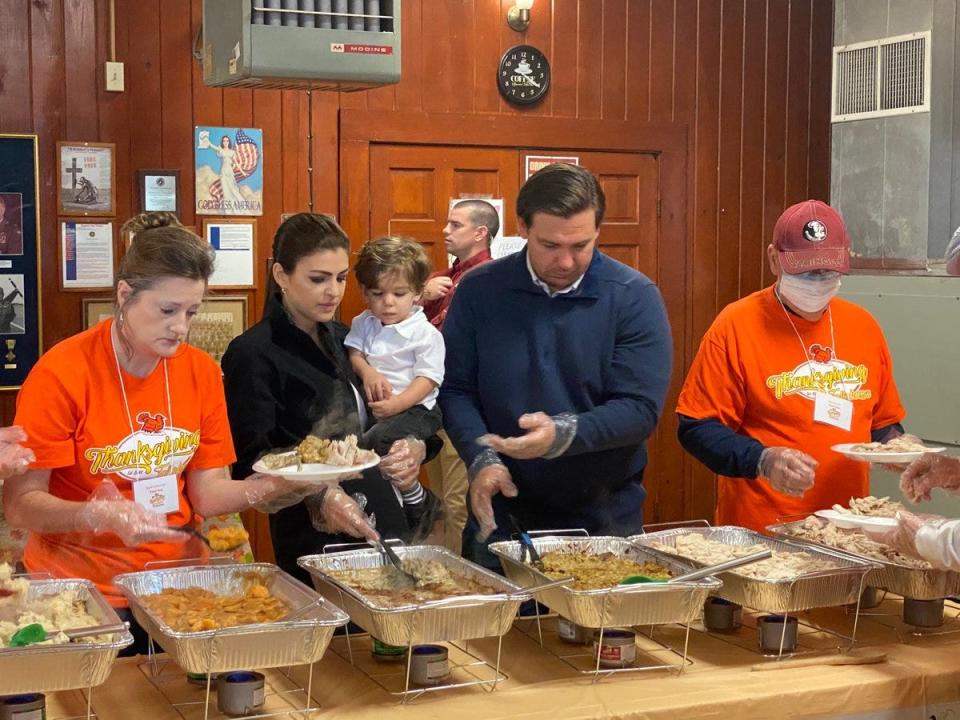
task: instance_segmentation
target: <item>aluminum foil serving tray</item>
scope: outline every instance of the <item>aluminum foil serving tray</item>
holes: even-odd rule
[[[803,524],[804,520],[770,525],[767,530],[775,536],[812,547],[844,554],[850,557],[873,563],[876,567],[867,578],[867,585],[881,588],[910,599],[921,600],[932,600],[960,594],[960,573],[946,570],[917,568],[899,564],[883,559],[877,559],[848,550],[813,542],[792,534],[792,529]]]
[[[436,561],[458,574],[473,579],[498,591],[492,595],[470,595],[389,608],[378,604],[329,574],[333,571],[362,569],[383,566],[390,562],[375,549],[368,548],[325,554],[310,555],[299,558],[298,564],[310,573],[319,592],[348,613],[352,621],[383,642],[398,646],[460,640],[503,635],[509,630],[520,603],[531,597],[505,578],[470,562],[439,546],[399,546],[394,549],[401,559]]]
[[[652,624],[687,623],[696,618],[708,594],[720,588],[722,583],[714,577],[674,584],[658,583],[627,585],[591,590],[575,590],[568,587],[557,587],[534,593],[537,599],[562,616],[579,625],[590,628]],[[653,561],[679,574],[693,570],[695,566],[649,548],[639,547],[622,537],[580,537],[543,536],[531,538],[540,555],[552,551],[580,551],[590,554],[612,553],[638,562]],[[499,558],[508,577],[522,586],[529,587],[542,584],[552,579],[521,560],[521,547],[518,541],[505,541],[490,544],[490,550]]]
[[[790,579],[774,580],[755,579],[730,571],[720,574],[724,585],[715,594],[724,599],[759,611],[771,613],[789,613],[820,607],[826,607],[857,603],[862,589],[864,576],[876,568],[872,562],[850,556],[835,550],[822,549],[774,538],[737,526],[683,527],[634,536],[629,539],[645,547],[655,542],[674,547],[680,535],[698,534],[709,540],[731,545],[764,545],[777,552],[803,552],[837,564],[836,569],[805,573]],[[705,563],[674,555],[702,567]]]
[[[114,583],[128,599],[135,619],[184,671],[196,673],[224,672],[233,670],[267,668],[311,663],[321,659],[336,628],[349,622],[348,616],[306,586],[272,564],[254,563],[204,566],[190,566],[125,574],[114,577]],[[240,595],[252,574],[256,574],[275,596],[285,600],[292,619],[196,632],[175,631],[143,604],[141,597],[158,593],[167,588],[181,589],[199,587],[221,595]]]
[[[108,642],[99,643],[90,638],[84,638],[72,643],[49,645],[36,645],[19,648],[0,648],[0,695],[57,691],[92,687],[102,684],[108,677],[114,661],[120,650],[132,644],[133,638],[129,631],[113,634]],[[120,618],[91,581],[71,579],[67,580],[31,580],[27,596],[28,601],[73,590],[85,601],[88,613],[97,619],[97,624],[120,624]]]

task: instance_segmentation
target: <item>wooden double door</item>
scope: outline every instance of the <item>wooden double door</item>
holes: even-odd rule
[[[370,148],[370,235],[393,234],[413,237],[424,245],[435,267],[446,267],[447,258],[443,243],[443,232],[451,199],[469,196],[486,196],[504,199],[504,235],[516,235],[516,197],[524,178],[525,155],[572,155],[599,177],[606,196],[607,207],[599,242],[604,252],[656,279],[658,263],[658,178],[657,157],[653,154],[605,152],[568,152],[491,148],[372,144]],[[345,307],[345,316],[354,315],[358,308]]]

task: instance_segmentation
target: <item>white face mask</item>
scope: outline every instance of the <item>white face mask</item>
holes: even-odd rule
[[[810,272],[794,275],[784,273],[780,276],[778,287],[781,296],[787,303],[800,312],[813,313],[822,311],[837,293],[841,285],[841,277],[839,273],[833,272]]]

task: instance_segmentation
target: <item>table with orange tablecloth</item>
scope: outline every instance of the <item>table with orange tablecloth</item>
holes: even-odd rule
[[[750,666],[765,661],[752,647],[756,629],[746,628],[729,638],[691,631],[688,665],[683,673],[656,671],[608,676],[595,683],[515,627],[503,640],[502,670],[508,677],[491,693],[475,686],[426,694],[405,705],[345,658],[344,638],[337,638],[322,660],[314,666],[313,698],[321,708],[313,718],[380,720],[387,712],[392,720],[415,718],[556,720],[560,718],[642,718],[652,720],[676,720],[680,718],[767,719],[785,717],[824,718],[935,718],[960,717],[960,632],[941,632],[960,628],[960,620],[954,617],[938,633],[916,638],[898,619],[899,600],[887,600],[875,614],[861,617],[858,642],[887,652],[888,662],[872,665],[820,666],[753,673]],[[171,702],[200,702],[204,690],[187,684],[183,673],[170,662],[153,681],[143,658],[119,659],[108,681],[93,692],[93,707],[100,720],[203,718],[202,704],[173,706]],[[48,699],[48,717],[52,719],[80,715],[84,697],[78,692],[52,694]],[[849,627],[850,615],[834,608],[811,617],[821,626]],[[497,641],[488,639],[469,644],[471,652],[492,661]],[[294,686],[278,669],[266,671],[268,686],[279,691]],[[683,629],[672,625],[657,632],[674,647],[682,647]],[[270,694],[265,711],[287,708],[295,695]],[[305,685],[306,668],[293,668],[291,677]],[[357,665],[370,669],[372,660],[357,653]]]

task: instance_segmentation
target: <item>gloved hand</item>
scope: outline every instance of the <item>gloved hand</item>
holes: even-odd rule
[[[482,436],[477,440],[478,444],[487,446],[504,455],[518,459],[530,459],[544,457],[553,446],[557,436],[557,430],[554,419],[545,413],[541,412],[523,414],[518,420],[519,427],[526,431],[525,435],[514,437],[505,438],[495,434],[487,434]]]
[[[379,537],[370,520],[356,502],[339,487],[329,488],[326,492],[308,497],[305,502],[313,527],[321,532],[333,534],[344,533],[358,538],[375,539]]]
[[[470,481],[469,492],[471,510],[479,525],[479,530],[476,536],[478,542],[484,542],[497,527],[492,506],[492,497],[501,493],[506,497],[516,497],[520,491],[512,481],[508,468],[501,464],[493,464],[482,467]]]
[[[784,447],[768,447],[762,452],[758,466],[758,475],[767,479],[772,487],[779,492],[789,496],[800,497],[813,486],[818,462],[811,456],[798,450]]]
[[[900,477],[900,489],[904,496],[913,503],[930,499],[932,489],[938,487],[952,493],[960,492],[960,459],[935,453],[926,453],[909,465]]]
[[[248,506],[261,512],[270,514],[297,504],[306,498],[317,493],[321,489],[314,483],[299,481],[283,477],[260,473],[254,473],[244,480],[243,490]]]
[[[17,426],[0,428],[0,479],[17,475],[26,471],[30,463],[36,460],[34,453],[31,449],[22,447],[19,443],[27,441],[27,435],[21,427]]]
[[[868,528],[863,529],[864,534],[870,539],[891,547],[906,555],[913,557],[921,557],[916,545],[917,534],[921,527],[928,523],[933,524],[943,520],[943,518],[931,518],[931,516],[921,516],[901,509],[895,516],[898,522],[896,527],[880,529]]]
[[[383,457],[379,465],[380,472],[395,487],[401,492],[411,489],[419,480],[419,473],[420,467],[426,456],[426,443],[412,436],[393,442],[387,455]]]
[[[152,512],[135,502],[124,497],[113,483],[103,482],[89,497],[77,514],[76,519],[78,532],[89,532],[97,535],[111,533],[117,535],[127,547],[135,547],[148,542],[163,542],[184,543],[191,538],[188,534],[171,529],[164,514]]]

